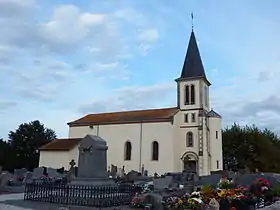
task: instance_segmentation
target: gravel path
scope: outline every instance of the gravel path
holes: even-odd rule
[[[4,195],[0,195],[0,210],[97,210],[101,209],[112,210],[130,210],[130,208],[124,206],[120,207],[104,208],[84,207],[80,206],[66,206],[55,204],[44,203],[28,201],[24,201],[23,198],[23,194],[8,194]]]
[[[35,209],[21,207],[19,206],[14,206],[5,204],[5,202],[10,202],[18,200],[23,200],[23,194],[3,194],[5,195],[0,195],[0,209],[3,210],[33,210]]]

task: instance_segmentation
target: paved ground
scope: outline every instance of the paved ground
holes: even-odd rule
[[[23,200],[23,194],[7,194],[3,195],[0,195],[0,210],[69,210],[93,210],[97,209],[116,210],[128,210],[131,208],[125,207],[103,208],[84,207],[74,206],[67,206],[45,203],[26,201]]]

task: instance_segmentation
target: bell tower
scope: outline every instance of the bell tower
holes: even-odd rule
[[[209,163],[210,159],[210,148],[209,137],[207,126],[207,118],[206,116],[209,111],[209,86],[211,85],[206,76],[197,43],[194,31],[192,30],[190,37],[186,55],[180,77],[175,80],[177,83],[177,105],[181,112],[184,119],[184,131],[182,127],[182,132],[191,133],[192,133],[192,136],[194,144],[193,148],[187,147],[186,150],[195,151],[196,155],[198,156],[197,165],[196,167],[200,175],[207,175],[210,165]]]

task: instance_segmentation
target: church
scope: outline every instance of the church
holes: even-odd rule
[[[100,137],[106,141],[108,146],[107,157],[107,165],[110,167],[112,163],[120,168],[124,166],[126,172],[133,170],[140,171],[143,167],[151,176],[155,173],[162,174],[169,172],[180,172],[185,169],[196,171],[200,176],[210,174],[211,171],[218,171],[223,169],[222,134],[221,116],[210,107],[209,98],[209,88],[211,84],[207,79],[196,40],[194,31],[192,30],[180,77],[175,80],[177,84],[177,106],[168,108],[141,110],[106,113],[89,114],[81,118],[68,123],[69,129],[69,133],[68,138],[60,139],[56,139],[40,148],[40,155],[39,166],[58,168],[65,167],[65,169],[69,169],[69,162],[73,159],[77,164],[79,152],[78,148],[81,141],[87,134],[95,135]],[[92,163],[93,168],[96,163]]]

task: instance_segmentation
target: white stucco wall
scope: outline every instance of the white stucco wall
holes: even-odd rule
[[[64,167],[67,171],[70,167],[69,164],[72,159],[74,159],[75,162],[78,163],[78,145],[71,150],[69,151],[40,151],[39,163],[39,167],[43,167],[42,166],[46,167],[59,168]]]
[[[144,164],[145,169],[151,174],[157,173],[162,174],[168,171],[174,171],[173,158],[173,130],[174,126],[169,122],[161,122],[157,123],[150,123],[122,124],[101,125],[91,128],[88,126],[69,127],[69,138],[81,138],[89,134],[95,134],[107,141],[108,148],[107,159],[108,167],[112,164],[116,165],[119,167],[125,166],[126,171],[135,170],[139,171],[141,169],[141,165]],[[124,158],[124,146],[126,141],[130,141],[132,145],[132,156],[131,160],[125,161]],[[152,142],[156,140],[159,144],[159,161],[152,161],[151,157],[152,153]],[[142,141],[140,140],[142,135]]]
[[[223,170],[223,161],[222,142],[222,129],[221,118],[217,118],[213,117],[209,119],[210,138],[210,142],[211,160],[211,171],[214,171]],[[217,161],[219,161],[219,167],[217,167]],[[216,130],[218,133],[217,139],[216,137]]]

